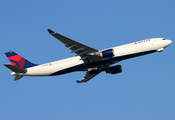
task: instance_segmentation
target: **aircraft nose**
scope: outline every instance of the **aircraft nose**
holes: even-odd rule
[[[166,47],[170,45],[172,42],[172,41],[167,39],[165,42],[167,43],[165,43]]]
[[[167,39],[162,41],[164,41],[164,43],[163,44],[165,45],[163,45],[165,49],[167,47],[173,42],[171,40]]]
[[[173,42],[171,40],[168,40],[168,45],[169,45]]]

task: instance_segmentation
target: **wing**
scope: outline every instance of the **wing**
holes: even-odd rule
[[[64,43],[68,50],[69,49],[73,51],[70,53],[74,53],[73,52],[77,54],[77,56],[79,56],[82,58],[79,60],[83,60],[85,63],[92,62],[102,59],[97,56],[93,55],[93,56],[89,54],[97,52],[100,50],[95,49],[80,43],[70,39],[51,30],[49,29],[48,28],[48,32],[53,36],[59,40],[63,43]]]
[[[92,73],[92,71],[88,72],[90,71],[86,72],[86,74],[82,80],[81,81],[77,81],[77,83],[81,83],[89,81],[91,79],[100,73],[102,71]]]
[[[89,81],[91,79],[103,71],[106,70],[107,67],[108,69],[109,65],[105,65],[107,66],[103,66],[95,68],[94,69],[94,70],[87,71],[85,76],[84,77],[81,81],[77,81],[77,83],[81,83]]]

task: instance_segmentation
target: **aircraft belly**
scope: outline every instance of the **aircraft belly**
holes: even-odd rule
[[[27,69],[27,73],[25,73],[25,76],[47,76],[47,74],[45,73],[41,73],[41,70],[42,66],[40,64],[39,66],[28,68]]]

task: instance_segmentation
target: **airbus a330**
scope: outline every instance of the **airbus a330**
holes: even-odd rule
[[[127,44],[110,48],[102,50],[99,50],[80,43],[68,38],[53,31],[49,29],[48,28],[48,32],[53,36],[62,42],[66,47],[66,49],[71,49],[72,53],[76,53],[76,56],[69,58],[43,64],[35,64],[29,61],[12,51],[11,52],[7,52],[5,53],[8,58],[12,64],[4,64],[6,67],[13,71],[10,75],[15,75],[15,79],[13,80],[18,80],[24,76],[52,76],[64,74],[77,71],[86,71],[86,75],[81,79],[83,80],[77,81],[77,83],[81,83],[86,82],[97,75],[103,71],[107,73],[114,74],[121,73],[122,69],[121,65],[117,65],[111,66],[111,65],[127,59],[144,55],[156,52],[160,52],[162,51],[168,46],[172,43],[172,41],[164,38],[155,38],[147,39]]]

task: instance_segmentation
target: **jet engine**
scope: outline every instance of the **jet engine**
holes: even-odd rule
[[[100,58],[101,57],[106,58],[114,56],[114,54],[113,49],[110,49],[102,51],[99,53]]]
[[[116,74],[122,72],[122,66],[121,65],[118,65],[110,67],[106,70],[106,73]]]

